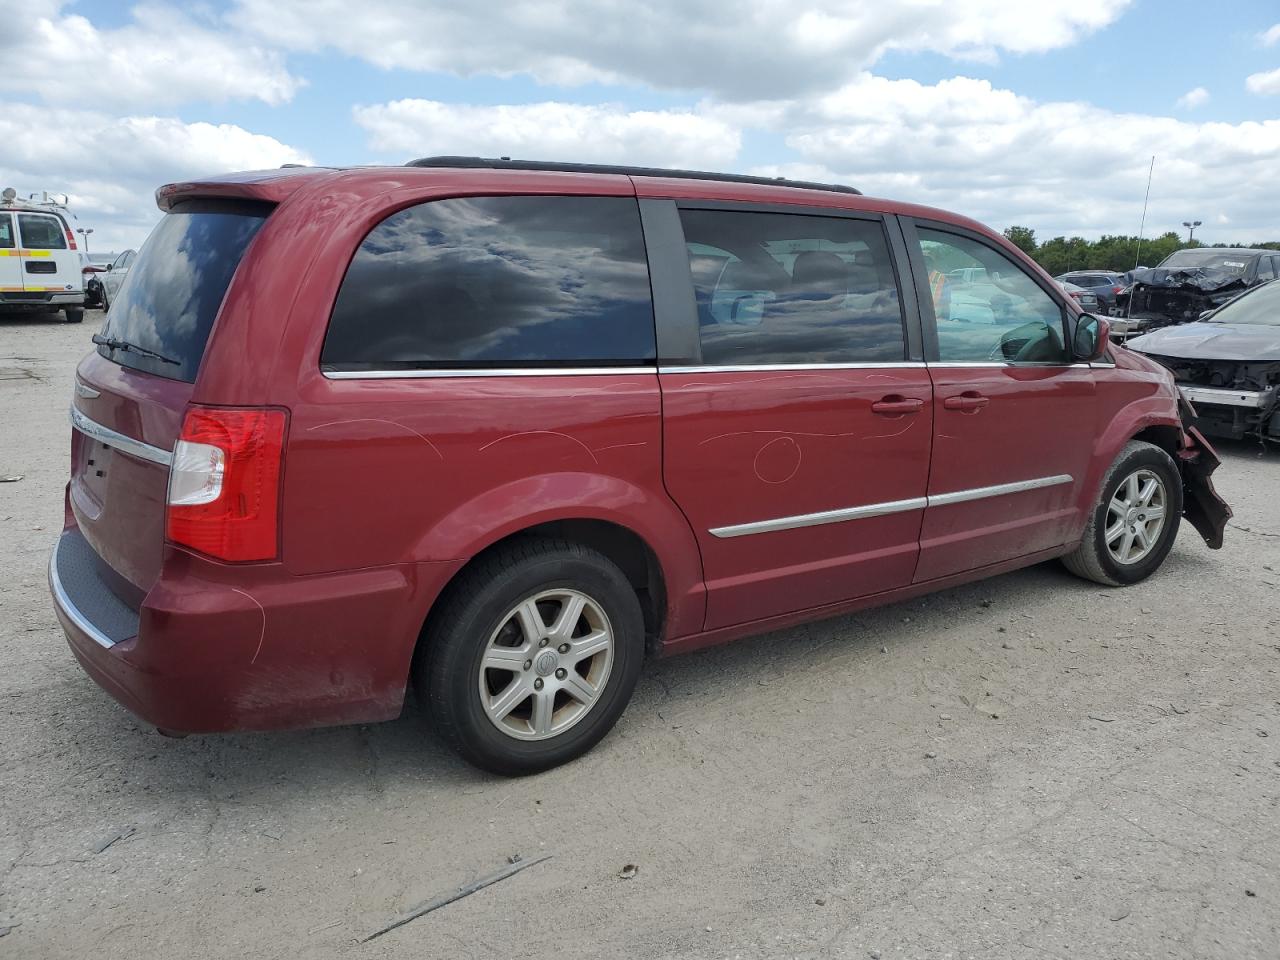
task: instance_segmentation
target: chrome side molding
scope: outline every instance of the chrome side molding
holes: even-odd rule
[[[139,458],[168,467],[172,465],[172,452],[132,438],[100,424],[86,416],[72,404],[69,413],[70,421],[73,428],[90,437],[109,446]]]
[[[1074,482],[1070,474],[1047,477],[903,500],[885,502],[835,510],[777,518],[709,529],[709,533],[718,538],[730,538],[747,535],[779,531],[846,521],[934,507],[1023,492]]]

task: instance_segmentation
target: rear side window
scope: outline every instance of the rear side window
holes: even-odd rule
[[[683,210],[681,214],[696,296],[702,359],[706,365],[884,362],[903,361],[905,354],[903,323],[897,286],[881,223],[848,218],[730,211]]]
[[[23,248],[49,250],[67,248],[66,232],[63,223],[58,219],[48,215],[19,213],[17,216]]]
[[[0,249],[11,249],[15,247],[15,243],[12,220],[8,214],[0,214]]]
[[[356,252],[337,297],[321,358],[326,370],[527,367],[652,364],[657,360],[648,268],[635,198],[514,196],[449,199],[424,203],[393,214],[372,230]]]
[[[271,208],[259,204],[204,202],[178,205],[160,221],[137,254],[107,316],[103,334],[141,348],[133,350],[100,346],[98,352],[122,365],[177,380],[194,382],[213,324],[231,280],[248,245],[262,225]]]

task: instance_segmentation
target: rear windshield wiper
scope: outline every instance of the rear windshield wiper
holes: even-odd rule
[[[166,356],[157,352],[124,340],[99,334],[94,334],[91,339],[94,344],[106,346],[111,350],[119,350],[138,353],[140,355],[150,357],[165,363],[176,365],[181,365],[181,361]]]

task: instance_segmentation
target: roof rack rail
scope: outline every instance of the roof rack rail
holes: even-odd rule
[[[507,157],[489,158],[462,156],[436,156],[410,160],[405,166],[432,168],[487,168],[491,169],[604,174],[701,180],[789,187],[861,195],[861,190],[845,185],[745,175],[637,166],[543,161],[513,160]]]

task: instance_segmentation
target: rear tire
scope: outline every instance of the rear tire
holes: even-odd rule
[[[502,775],[526,775],[549,769],[584,754],[611,730],[629,702],[640,673],[644,649],[644,625],[639,600],[623,572],[603,554],[574,542],[530,537],[496,549],[463,572],[432,615],[415,654],[412,679],[418,695],[427,705],[438,733],[465,761]]]
[[[1061,559],[1067,569],[1078,577],[1109,586],[1127,586],[1144,580],[1159,568],[1169,553],[1177,534],[1182,512],[1182,484],[1178,469],[1168,453],[1155,445],[1140,441],[1130,441],[1110,468],[1103,482],[1099,499],[1092,511],[1079,547]]]
[[[68,323],[82,323],[85,311],[83,307],[69,308],[65,308],[65,315]]]

